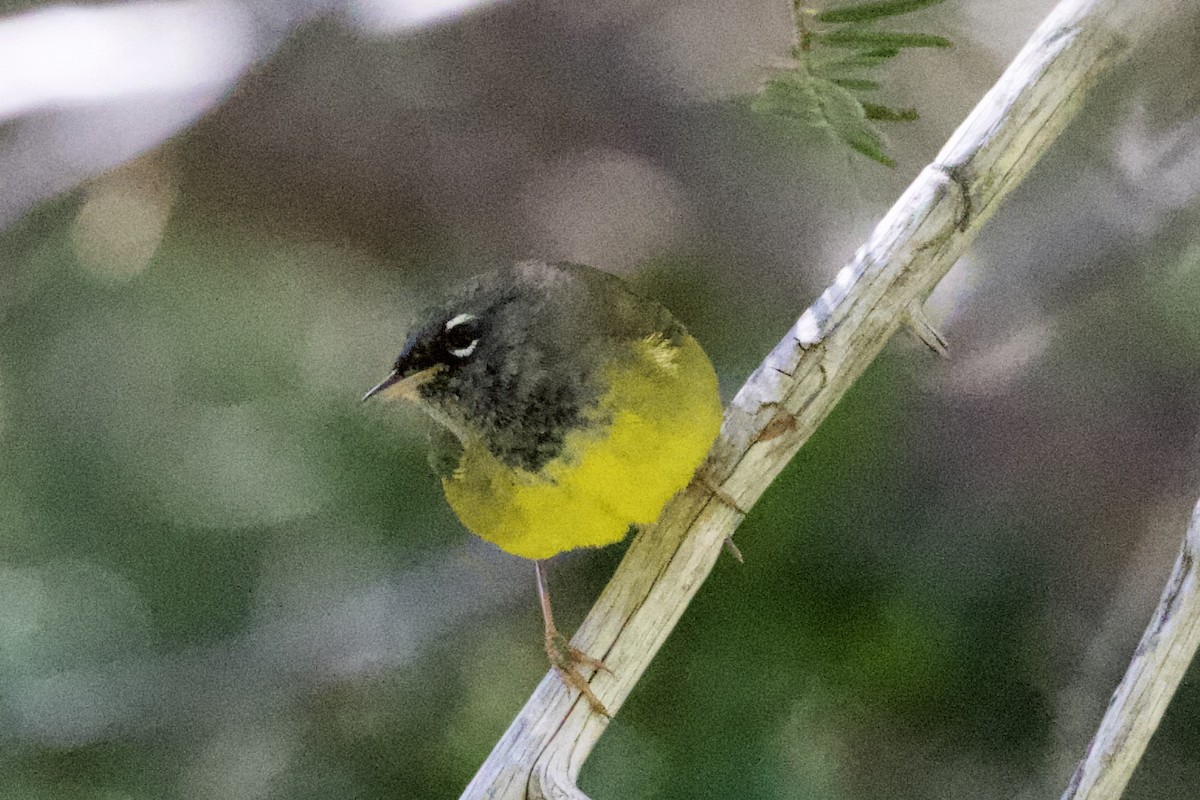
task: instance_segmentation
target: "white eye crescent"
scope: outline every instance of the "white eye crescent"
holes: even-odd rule
[[[444,332],[449,332],[459,325],[473,321],[478,318],[475,315],[467,313],[461,313],[448,320],[444,327]]]
[[[454,330],[460,326],[474,321],[478,319],[475,315],[467,313],[461,313],[448,320],[444,327],[444,333],[453,341],[455,337],[460,341],[455,343],[461,343],[463,338],[461,334],[465,333],[469,336],[470,332],[466,330],[461,331],[457,337],[450,336]],[[476,336],[463,346],[446,348],[449,354],[457,358],[465,358],[471,355],[478,346],[479,340]]]
[[[448,350],[450,354],[458,358],[466,358],[474,352],[479,343],[479,339],[474,339],[466,347],[460,348],[452,348]]]

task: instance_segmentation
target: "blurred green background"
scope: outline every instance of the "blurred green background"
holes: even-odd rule
[[[455,798],[546,670],[531,566],[467,535],[446,506],[425,459],[426,423],[416,412],[360,405],[357,398],[386,372],[417,309],[465,275],[518,258],[573,259],[615,271],[677,312],[715,359],[726,399],[865,237],[871,226],[999,74],[1051,2],[951,3],[921,24],[955,39],[954,52],[907,55],[889,75],[894,99],[921,107],[922,121],[889,130],[899,167],[890,172],[817,135],[748,112],[745,96],[787,46],[786,6],[705,2],[648,4],[633,1],[584,5],[512,2],[406,36],[364,36],[329,20],[304,27],[195,126],[142,156],[34,209],[0,237],[0,796],[35,800]],[[934,295],[929,310],[952,344],[944,361],[901,334],[766,495],[737,534],[746,564],[723,558],[584,769],[580,786],[595,798],[1056,798],[1067,781],[1153,608],[1200,487],[1200,263],[1198,18],[1194,9],[1109,82]],[[1186,680],[1127,795],[1132,800],[1192,798],[1200,778],[1200,685]],[[557,558],[550,571],[562,628],[574,629],[618,562],[625,545]]]

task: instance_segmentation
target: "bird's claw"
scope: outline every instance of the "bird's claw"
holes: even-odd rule
[[[546,649],[551,665],[567,685],[578,690],[587,701],[593,711],[605,717],[611,717],[607,709],[592,690],[588,681],[580,671],[579,667],[584,666],[597,671],[604,671],[612,674],[611,670],[601,660],[593,658],[570,644],[564,636],[555,631],[546,633]]]

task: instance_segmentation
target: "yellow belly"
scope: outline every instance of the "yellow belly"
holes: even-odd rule
[[[687,336],[682,346],[672,347],[656,337],[637,342],[630,357],[608,371],[609,388],[595,413],[595,424],[573,430],[565,439],[563,453],[536,473],[506,466],[482,446],[467,445],[454,475],[443,480],[446,498],[468,529],[512,554],[532,559],[545,558],[569,549],[610,544],[624,538],[631,524],[653,523],[668,500],[688,483],[718,434],[721,416],[716,377],[710,361],[694,338]]]

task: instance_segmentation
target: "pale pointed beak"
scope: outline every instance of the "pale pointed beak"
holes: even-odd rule
[[[419,387],[434,377],[444,366],[436,365],[401,378],[398,370],[393,370],[385,379],[365,393],[361,401],[365,401],[377,395],[386,400],[402,399],[416,402],[420,400],[417,391]]]
[[[398,372],[394,369],[385,379],[367,391],[361,399],[364,402],[374,396],[392,386],[398,382]]]

